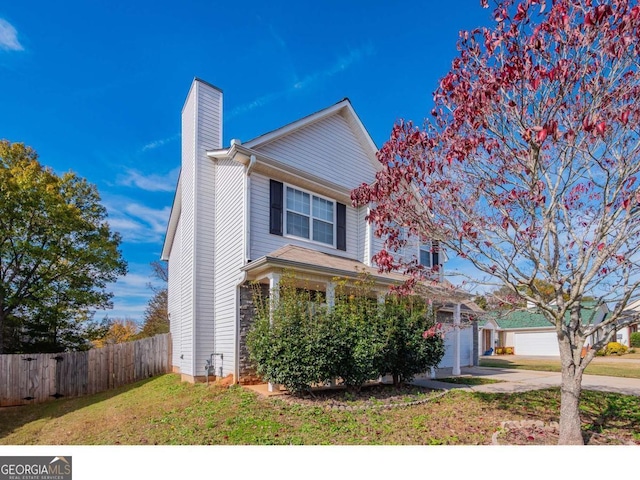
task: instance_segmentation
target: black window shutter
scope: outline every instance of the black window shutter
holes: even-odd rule
[[[270,233],[273,234],[283,236],[283,183],[274,180],[270,180]]]
[[[337,203],[337,249],[341,250],[346,251],[346,204]]]
[[[437,241],[433,241],[432,244],[432,268],[436,266],[439,266],[439,242]]]

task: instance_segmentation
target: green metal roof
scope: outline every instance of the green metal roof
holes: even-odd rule
[[[553,326],[538,309],[522,309],[503,313],[497,312],[488,312],[479,322],[480,327],[485,325],[490,318],[503,330],[520,329],[552,327]],[[582,323],[586,325],[592,323],[596,316],[597,310],[595,302],[584,302],[581,311]],[[568,323],[570,314],[566,313],[565,319]]]

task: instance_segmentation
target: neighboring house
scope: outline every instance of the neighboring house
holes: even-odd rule
[[[559,356],[559,348],[555,327],[538,311],[534,308],[528,308],[502,313],[493,313],[486,315],[479,322],[479,344],[481,354],[492,348],[494,354],[497,347],[513,347],[515,355],[550,356]],[[595,303],[588,303],[582,309],[583,324],[596,324],[602,322],[609,311],[605,304],[596,309]],[[593,344],[593,339],[589,339],[585,342],[585,346]]]
[[[623,317],[620,321],[621,325],[616,332],[616,341],[628,347],[631,347],[631,334],[639,331],[640,321],[640,300],[636,300],[636,301],[628,305],[626,309],[623,312]]]
[[[382,244],[366,221],[367,207],[351,207],[350,191],[364,182],[370,182],[381,167],[376,157],[377,148],[347,99],[250,141],[231,140],[230,146],[223,146],[223,95],[220,89],[195,78],[182,111],[182,157],[181,170],[161,258],[168,262],[168,306],[173,344],[172,368],[188,381],[202,380],[208,372],[220,376],[233,375],[236,382],[245,383],[256,381],[245,343],[246,335],[253,321],[252,282],[261,284],[265,294],[275,289],[284,271],[292,271],[301,281],[326,294],[327,304],[332,304],[336,277],[357,278],[361,271],[367,271],[375,281],[378,295],[383,296],[390,286],[404,280],[401,275],[381,275],[370,260]],[[437,263],[443,271],[444,256],[437,251],[415,245],[415,255],[427,264]],[[474,334],[460,334],[459,356],[473,361]]]

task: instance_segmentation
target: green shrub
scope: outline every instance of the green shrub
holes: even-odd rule
[[[630,343],[631,347],[640,347],[640,332],[635,332],[630,334]]]
[[[608,343],[604,350],[605,350],[605,355],[619,355],[627,353],[627,349],[628,350],[626,346],[620,343],[616,342],[612,342]]]
[[[439,334],[432,335],[427,338],[423,336],[424,332],[433,327],[435,323],[433,315],[429,315],[425,304],[409,298],[394,298],[387,300],[382,313],[381,330],[385,341],[384,354],[380,368],[380,373],[392,375],[394,385],[412,380],[417,374],[425,372],[431,367],[439,364],[445,352],[443,337]]]
[[[291,393],[298,393],[309,390],[313,384],[329,381],[335,354],[332,343],[333,335],[332,330],[328,324],[325,309],[314,311],[312,307],[317,299],[310,292],[296,288],[293,277],[285,276],[280,281],[279,301],[271,312],[269,299],[261,296],[258,289],[254,294],[254,300],[256,304],[256,320],[247,337],[247,346],[252,360],[256,366],[257,373],[266,381],[284,385]]]
[[[258,374],[266,381],[284,385],[292,394],[310,390],[314,386],[339,377],[348,388],[358,388],[366,382],[382,375],[392,374],[396,383],[405,382],[440,362],[444,354],[444,342],[439,334],[422,338],[426,329],[435,328],[433,319],[427,316],[424,302],[413,299],[389,297],[385,304],[378,304],[371,282],[365,277],[353,282],[341,281],[337,284],[334,307],[330,313],[318,304],[324,301],[322,295],[298,288],[298,282],[289,273],[281,278],[276,306],[271,310],[269,299],[261,296],[259,288],[255,290],[256,320],[247,337],[247,345]]]
[[[384,342],[381,333],[381,327],[379,315],[379,306],[372,291],[369,281],[365,278],[348,285],[345,281],[339,282],[336,292],[335,304],[329,316],[334,336],[332,343],[336,345],[332,376],[341,379],[347,387],[358,388],[367,381],[378,377],[383,354]]]

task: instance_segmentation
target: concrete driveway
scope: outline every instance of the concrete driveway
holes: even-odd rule
[[[489,367],[465,367],[461,369],[461,374],[494,379],[500,381],[500,383],[471,386],[448,383],[422,378],[414,380],[413,384],[436,389],[464,389],[477,392],[506,393],[518,392],[556,387],[560,386],[562,375],[558,372],[545,372],[515,369],[505,369]],[[594,375],[583,375],[582,389],[601,391],[640,396],[640,379],[613,377]],[[440,369],[437,374],[440,379],[451,375],[451,369]]]

